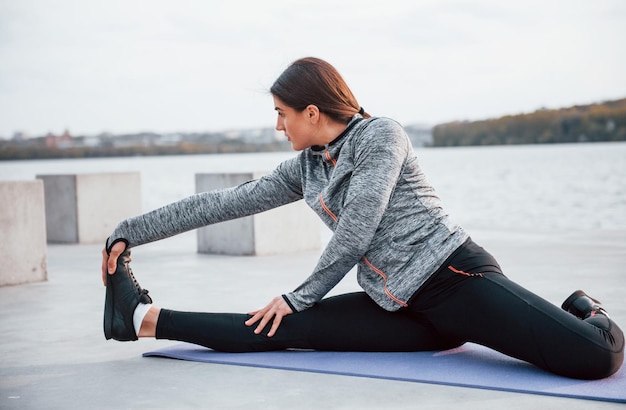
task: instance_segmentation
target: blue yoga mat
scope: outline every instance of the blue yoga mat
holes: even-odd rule
[[[468,342],[459,348],[436,352],[412,352],[386,353],[299,351],[295,350],[253,353],[229,353],[217,352],[194,344],[183,343],[144,353],[143,356],[154,356],[219,364],[247,366],[385,379],[486,389],[605,401],[626,403],[626,372],[623,367],[618,373],[606,379],[591,381],[571,379],[551,374],[522,361],[511,358],[488,348]]]

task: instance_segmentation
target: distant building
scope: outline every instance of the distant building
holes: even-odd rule
[[[29,138],[29,136],[25,133],[21,131],[16,131],[18,132],[14,132],[13,136],[11,139],[11,140],[16,141],[23,141]]]
[[[73,146],[73,139],[69,131],[70,130],[66,130],[62,135],[58,136],[55,135],[50,132],[44,137],[46,147],[56,149],[63,149],[68,148]]]

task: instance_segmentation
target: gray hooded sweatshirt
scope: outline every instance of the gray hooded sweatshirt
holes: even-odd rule
[[[382,118],[364,119],[357,114],[342,134],[330,144],[308,148],[295,157],[282,163],[268,175],[232,188],[200,193],[142,215],[121,222],[107,241],[109,249],[116,242],[122,240],[132,247],[158,240],[204,226],[261,212],[303,199],[333,232],[332,236],[311,275],[292,292],[282,296],[295,312],[307,309],[322,298],[357,264],[357,282],[377,304],[386,310],[394,311],[406,306],[410,298],[441,265],[469,237],[461,228],[452,222],[419,166],[410,142],[402,127],[393,120]]]

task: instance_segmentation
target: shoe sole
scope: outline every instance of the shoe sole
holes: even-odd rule
[[[103,325],[106,341],[112,338],[113,311],[114,309],[113,303],[114,303],[113,287],[111,281],[111,275],[107,274],[107,278],[106,280],[107,284],[106,288],[105,301],[104,318]]]

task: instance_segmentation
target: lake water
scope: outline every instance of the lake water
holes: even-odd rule
[[[416,148],[419,160],[429,179],[443,200],[446,208],[455,220],[468,229],[487,229],[528,231],[569,230],[626,230],[626,142],[611,143],[435,148]],[[294,151],[277,153],[232,154],[56,160],[0,161],[0,180],[29,180],[40,174],[56,174],[136,171],[141,173],[143,206],[144,212],[195,193],[194,174],[206,172],[269,171],[282,161],[295,155]]]

